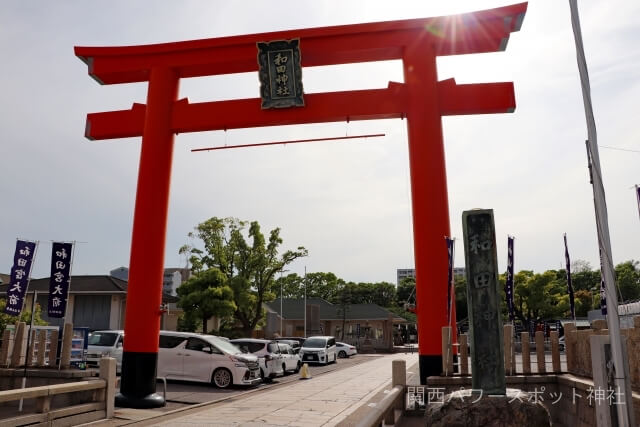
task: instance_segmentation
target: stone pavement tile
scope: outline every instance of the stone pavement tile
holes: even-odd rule
[[[131,420],[138,420],[145,419],[157,415],[157,412],[152,410],[135,409],[125,408],[115,408],[115,417],[117,418]]]
[[[212,425],[250,427],[272,425],[311,426],[336,425],[337,421],[345,418],[391,382],[391,360],[404,359],[411,363],[415,363],[416,355],[409,357],[398,357],[398,355],[390,355],[375,359],[342,371],[324,374],[309,381],[294,383],[283,388],[225,403],[204,409],[200,412],[169,420],[163,424],[169,426],[182,425],[190,427],[197,425]]]
[[[289,425],[298,423],[302,423],[308,426],[320,426],[326,424],[331,418],[331,416],[313,416],[307,415],[300,419],[291,422]]]
[[[291,422],[298,421],[299,421],[299,419],[279,416],[272,416],[266,415],[268,416],[265,416],[255,420],[255,421],[260,422],[264,424],[285,425],[286,425]]]
[[[306,411],[303,411],[297,408],[286,408],[282,409],[279,409],[272,412],[272,415],[287,417],[292,418],[298,418]]]
[[[323,401],[319,400],[314,402],[305,401],[299,402],[295,405],[295,409],[308,410],[314,412],[330,412],[335,414],[339,413],[351,405],[347,403],[342,403],[327,401]]]
[[[262,421],[251,421],[253,422],[249,422],[243,423],[238,425],[242,427],[277,427],[283,425],[281,424],[268,424]]]
[[[201,422],[195,423],[188,422],[184,422],[180,421],[182,422],[175,422],[170,424],[171,426],[176,427],[230,427],[234,427],[235,425],[236,424],[230,423],[207,422],[205,423]]]
[[[216,424],[223,424],[232,425],[237,422],[237,419],[230,418],[225,416],[210,416],[206,417],[191,417],[185,421],[195,423],[200,423],[204,425],[215,423]],[[254,420],[252,418],[247,420]],[[178,421],[183,421],[182,419]]]
[[[304,396],[296,390],[296,394],[295,395],[291,395],[286,393],[281,393],[281,395],[276,394],[272,395],[270,395],[269,400],[272,404],[277,404],[290,402],[300,400],[300,398]]]

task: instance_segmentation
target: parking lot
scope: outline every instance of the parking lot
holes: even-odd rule
[[[250,387],[234,386],[227,389],[219,389],[209,384],[167,380],[166,399],[167,404],[166,407],[155,409],[159,411],[167,411],[192,405],[229,398],[249,392],[259,392],[263,390],[270,390],[276,387],[281,387],[286,384],[296,381],[300,381],[300,374],[290,374],[285,376],[277,377],[270,383],[262,383],[256,386]],[[309,370],[312,378],[304,381],[313,381],[313,377],[325,373],[343,369],[363,363],[379,356],[366,354],[367,355],[358,355],[343,359],[339,359],[335,364],[330,364],[326,366],[309,364]],[[164,383],[160,379],[157,384],[157,393],[163,396],[164,390]]]

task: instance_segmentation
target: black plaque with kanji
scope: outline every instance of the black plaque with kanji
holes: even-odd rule
[[[296,107],[304,106],[302,79],[302,72],[300,56],[299,39],[257,43],[258,53],[259,77],[261,85],[260,90],[262,102],[261,109]]]

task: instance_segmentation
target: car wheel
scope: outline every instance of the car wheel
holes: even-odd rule
[[[343,350],[341,350],[338,354],[339,357],[342,358],[346,358],[347,356],[346,352]]]
[[[212,378],[212,382],[216,387],[221,388],[228,388],[232,383],[232,377],[231,373],[228,369],[224,368],[219,368],[214,371]]]
[[[297,373],[300,371],[302,363],[299,360],[296,367],[296,368],[294,372]]]
[[[272,378],[268,377],[266,377],[263,370],[261,368],[260,370],[260,375],[263,383],[270,383],[272,382]]]

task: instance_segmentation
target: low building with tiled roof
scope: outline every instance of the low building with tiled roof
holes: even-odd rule
[[[109,275],[78,275],[71,277],[66,319],[77,327],[87,327],[92,330],[107,329],[123,329],[125,313],[127,289],[127,282]],[[37,293],[36,303],[40,305],[42,311],[41,318],[53,326],[60,326],[65,323],[65,319],[59,318],[51,318],[47,315],[49,284],[49,277],[38,279],[32,279],[29,283],[27,294],[24,305],[25,310],[31,308],[34,293]],[[0,298],[6,298],[8,279],[0,285]],[[178,298],[163,294],[163,303],[176,302]]]
[[[333,335],[338,340],[352,344],[367,345],[377,349],[392,349],[394,326],[408,322],[405,318],[400,317],[380,306],[375,304],[349,304],[344,307],[340,305],[332,304],[322,298],[307,298],[307,336],[318,335]],[[281,302],[279,298],[264,304],[267,314],[267,324],[265,328],[265,337],[271,337],[275,335],[286,336],[303,336],[305,316],[304,305],[304,299],[292,299],[284,298]]]

